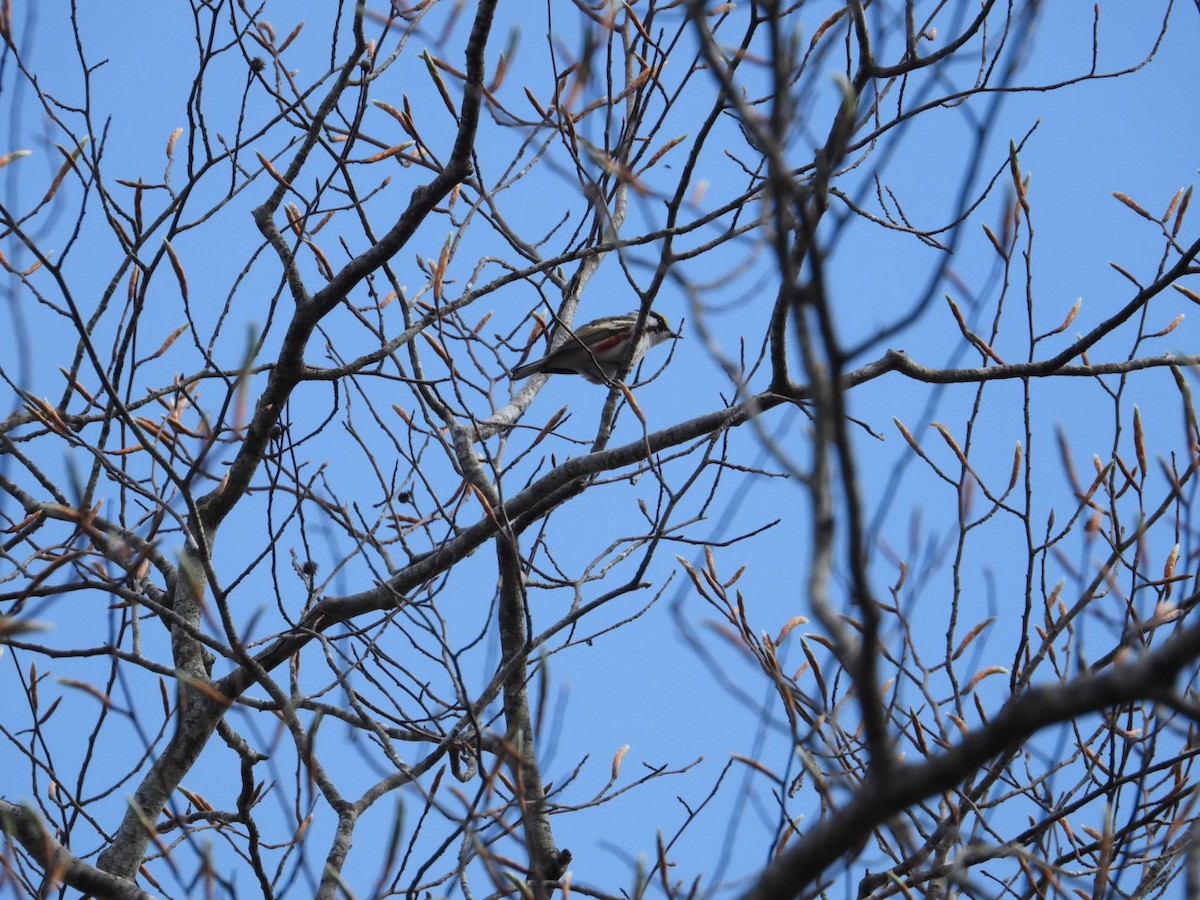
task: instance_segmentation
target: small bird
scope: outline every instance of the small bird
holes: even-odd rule
[[[626,355],[636,327],[638,312],[604,317],[592,321],[568,333],[567,339],[541,359],[517,367],[510,373],[513,380],[523,379],[537,373],[558,374],[579,374],[594,384],[612,383]],[[651,311],[632,354],[630,369],[636,366],[649,348],[678,335],[672,331],[666,318],[659,312]]]

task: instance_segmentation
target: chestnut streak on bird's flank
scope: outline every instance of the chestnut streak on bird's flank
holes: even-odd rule
[[[612,384],[629,351],[629,346],[635,336],[638,313],[632,312],[624,315],[610,316],[594,320],[572,331],[568,329],[568,337],[541,359],[513,368],[511,375],[514,381],[536,374],[579,374],[592,383]],[[651,311],[633,349],[629,364],[631,369],[636,366],[648,349],[670,338],[679,337],[671,328],[665,317],[659,312]]]

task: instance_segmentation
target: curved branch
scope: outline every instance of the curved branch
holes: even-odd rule
[[[284,338],[280,354],[257,405],[244,442],[221,485],[197,502],[207,533],[215,529],[244,494],[265,453],[271,432],[304,371],[304,354],[309,340],[318,323],[366,278],[396,255],[434,208],[471,170],[470,158],[477,132],[483,93],[484,53],[498,0],[483,0],[478,8],[466,50],[467,74],[458,129],[451,156],[443,170],[428,183],[417,187],[397,222],[380,240],[345,265],[331,280],[298,308]],[[272,207],[268,203],[254,211],[262,228],[275,227],[270,219]],[[339,92],[345,85],[341,78],[334,90]]]
[[[0,825],[5,833],[16,838],[49,878],[70,886],[86,894],[117,900],[152,900],[152,896],[130,881],[86,863],[66,848],[50,834],[40,817],[31,809],[0,800]]]
[[[1169,693],[1181,670],[1200,656],[1200,626],[1193,626],[1177,634],[1160,649],[1131,664],[1062,684],[1035,688],[1013,700],[985,725],[969,733],[957,747],[919,763],[899,766],[883,778],[866,782],[850,803],[808,832],[805,837],[769,865],[743,900],[782,900],[800,895],[817,880],[825,869],[864,844],[871,832],[908,807],[955,787],[1002,750],[1021,744],[1043,728],[1120,705],[1159,698]]]
[[[483,56],[497,0],[484,0],[480,3],[467,48],[468,73],[459,128],[450,162],[432,182],[416,189],[409,205],[395,226],[375,245],[348,264],[323,289],[298,306],[264,390],[258,400],[243,443],[220,486],[197,501],[196,541],[186,550],[197,581],[188,592],[193,609],[203,590],[204,562],[218,526],[245,494],[266,453],[271,434],[303,372],[306,344],[319,323],[362,279],[393,257],[437,203],[470,172],[469,158],[477,128],[482,94]],[[184,775],[190,770],[228,705],[218,692],[202,689],[181,688],[180,724],[162,756],[158,758],[140,784],[112,844],[100,855],[100,866],[110,872],[132,878],[151,838],[144,823],[155,820]],[[194,652],[185,647],[172,646],[180,669],[196,680],[205,677]],[[349,73],[363,47],[357,45],[330,95],[337,98],[349,82]],[[249,667],[237,670],[245,679],[237,695],[254,679]],[[256,218],[270,217],[270,204],[255,211]]]

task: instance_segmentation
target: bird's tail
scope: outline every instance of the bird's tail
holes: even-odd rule
[[[510,374],[512,380],[520,380],[540,372],[544,360],[539,359],[519,366],[513,369]]]

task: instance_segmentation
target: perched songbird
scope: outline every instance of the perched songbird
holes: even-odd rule
[[[511,376],[515,381],[538,373],[557,374],[580,374],[593,383],[612,383],[628,352],[638,318],[637,311],[627,314],[599,318],[569,332],[567,339],[541,359],[519,366],[512,370]],[[632,354],[630,369],[634,368],[649,348],[678,335],[672,331],[665,317],[656,311],[651,311]]]

